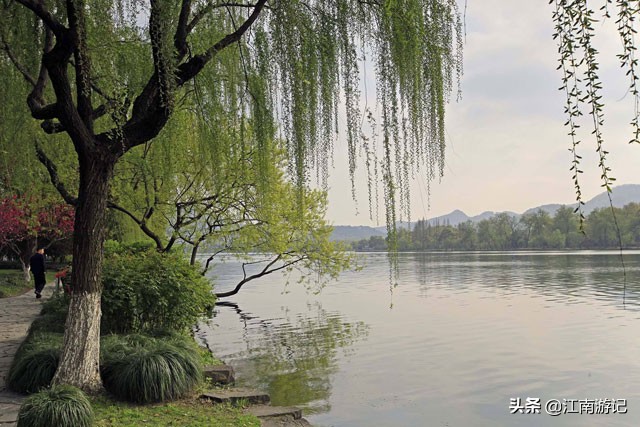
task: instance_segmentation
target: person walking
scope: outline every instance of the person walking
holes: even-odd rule
[[[34,276],[35,292],[36,298],[41,298],[41,293],[44,287],[46,282],[45,273],[45,261],[44,254],[45,250],[43,247],[39,247],[34,255],[30,259],[30,269]]]

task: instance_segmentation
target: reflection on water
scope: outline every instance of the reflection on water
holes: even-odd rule
[[[229,363],[232,359],[238,373],[238,381],[269,393],[274,404],[291,405],[305,405],[306,414],[330,411],[329,398],[331,391],[331,378],[337,371],[337,355],[340,350],[343,355],[347,355],[351,346],[355,341],[366,338],[367,328],[363,322],[345,322],[338,313],[327,313],[318,302],[307,305],[306,313],[281,318],[261,319],[243,311],[236,303],[223,303],[217,306],[214,322],[224,317],[234,317],[234,312],[243,329],[243,346],[233,352],[225,353],[223,358]],[[204,340],[208,341],[205,331]]]
[[[218,307],[210,325],[202,328],[203,337],[219,357],[236,367],[239,383],[269,391],[275,404],[302,406],[315,426],[640,426],[640,349],[636,338],[640,329],[640,252],[625,253],[626,280],[619,255],[615,252],[501,253],[413,253],[400,255],[398,286],[390,290],[386,254],[363,255],[364,270],[346,273],[316,296],[295,285],[284,286],[285,279],[276,275],[251,284],[232,300],[235,306]],[[628,399],[628,415],[510,415],[509,400],[514,397],[549,399]],[[231,261],[215,270],[219,291],[234,285],[234,265]]]

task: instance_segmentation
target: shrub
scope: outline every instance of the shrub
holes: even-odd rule
[[[104,246],[104,250],[106,254],[116,254],[120,255],[127,254],[136,254],[141,253],[148,252],[154,249],[153,243],[146,241],[138,241],[124,244],[118,241],[114,240],[106,240]]]
[[[171,329],[179,331],[189,330],[201,317],[210,316],[215,302],[210,283],[192,266],[179,255],[169,254],[161,254],[155,251],[126,251],[120,248],[115,252],[109,253],[105,260],[103,277],[102,312],[102,333],[121,333],[142,332],[157,329]]]
[[[61,427],[90,427],[93,422],[93,410],[86,396],[78,389],[74,387],[66,385],[58,385],[42,391],[31,396],[26,399],[20,408],[18,419],[17,427],[48,427],[52,426]]]
[[[190,393],[202,381],[202,364],[194,343],[190,343],[184,338],[173,337],[161,339],[136,334],[125,336],[114,335],[103,338],[102,347],[101,373],[105,388],[119,399],[140,403],[156,402],[176,399]]]
[[[32,333],[23,343],[16,353],[7,377],[7,383],[10,389],[22,393],[33,393],[49,386],[57,368],[59,362],[63,338],[62,334],[48,333]]]

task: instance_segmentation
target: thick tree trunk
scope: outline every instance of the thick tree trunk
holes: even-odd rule
[[[31,281],[30,267],[28,263],[24,264],[26,263],[21,259],[20,260],[21,263],[23,274],[24,279],[27,283]]]
[[[73,293],[65,328],[64,345],[59,366],[53,380],[54,384],[68,384],[76,386],[89,393],[94,393],[102,390],[102,383],[99,371],[101,302],[103,249],[106,224],[106,212],[110,180],[116,159],[94,152],[91,157],[80,158],[80,185],[75,219],[72,268],[73,280]]]
[[[31,282],[30,265],[30,258],[35,252],[37,244],[37,240],[30,238],[25,241],[21,245],[18,255],[21,265],[23,272],[23,277],[26,282]]]

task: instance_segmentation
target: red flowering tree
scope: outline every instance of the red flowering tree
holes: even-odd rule
[[[25,280],[30,281],[29,268],[29,259],[34,252],[38,245],[48,247],[57,242],[71,238],[73,230],[74,216],[74,208],[66,204],[58,203],[47,203],[33,197],[13,195],[0,200],[0,249],[6,255],[20,260],[25,276]]]

